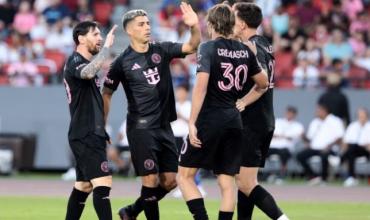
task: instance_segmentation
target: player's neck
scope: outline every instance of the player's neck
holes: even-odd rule
[[[89,52],[87,48],[82,46],[83,45],[79,45],[78,47],[77,45],[76,52],[77,52],[86,59],[90,61],[92,59],[93,55]]]
[[[212,40],[214,40],[218,38],[222,38],[229,39],[230,37],[231,36],[227,36],[214,32],[212,34]]]
[[[149,49],[149,45],[148,41],[147,43],[138,43],[140,42],[131,41],[130,44],[131,48],[135,51],[139,53],[144,53],[148,51]]]
[[[257,29],[247,29],[244,31],[243,40],[242,38],[243,42],[245,41],[248,41],[249,39],[250,38],[255,35],[257,35]]]

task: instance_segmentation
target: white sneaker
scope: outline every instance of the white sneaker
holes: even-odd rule
[[[203,185],[198,185],[198,187],[197,185],[198,189],[200,192],[203,198],[205,198],[207,194],[207,192],[205,190],[202,186]]]
[[[284,214],[277,219],[278,220],[289,220],[289,218]]]
[[[308,181],[308,185],[313,186],[319,185],[323,183],[321,182],[323,182],[321,177],[317,177],[313,178]]]
[[[349,177],[344,181],[343,186],[346,187],[353,187],[359,185],[359,180],[353,177]]]
[[[71,168],[69,169],[61,176],[62,180],[67,181],[75,181],[76,179],[76,172],[75,168]]]
[[[173,197],[176,198],[182,198],[182,193],[180,189],[178,188],[176,188],[172,194]]]

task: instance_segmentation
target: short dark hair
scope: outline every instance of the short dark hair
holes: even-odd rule
[[[233,33],[233,28],[235,24],[235,17],[231,9],[231,7],[225,4],[218,4],[209,9],[207,17],[207,21],[216,32],[222,35],[227,36]]]
[[[253,3],[246,3],[242,2],[244,3],[236,3],[234,6],[235,10],[237,11],[236,16],[237,16],[242,20],[251,28],[258,28],[258,27],[262,22],[263,18],[261,8],[255,4]]]
[[[231,6],[232,6],[237,3],[240,2],[248,2],[252,3],[255,1],[253,0],[220,0],[219,3],[227,4]]]
[[[91,29],[96,29],[94,28],[98,27],[98,23],[93,21],[84,21],[79,23],[74,27],[73,32],[73,39],[76,45],[80,45],[79,44],[78,36],[82,35],[83,36],[87,34]]]
[[[131,10],[127,12],[123,15],[122,22],[122,23],[124,30],[126,30],[127,24],[134,19],[139,16],[147,16],[147,12],[145,10],[139,9],[134,9],[136,10]]]
[[[288,106],[287,105],[286,111],[291,112],[295,114],[297,114],[298,111],[296,107],[294,106],[290,106],[292,105]]]

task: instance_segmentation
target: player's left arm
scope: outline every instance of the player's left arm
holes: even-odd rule
[[[209,73],[203,72],[198,72],[196,78],[196,82],[193,89],[192,96],[192,104],[190,117],[189,122],[189,139],[191,144],[195,147],[201,147],[201,142],[197,136],[197,129],[195,125],[196,122],[200,111],[204,101],[207,91],[208,84],[209,78]]]
[[[260,69],[261,71],[257,74],[253,75],[252,77],[255,83],[255,84],[252,88],[245,96],[240,99],[237,100],[236,105],[237,109],[241,112],[242,111],[244,111],[245,107],[253,103],[259,99],[268,89],[268,76],[266,66],[265,64],[258,61],[264,59],[258,59],[258,55],[257,51],[256,44],[249,41],[245,43],[251,50],[256,58],[252,58],[251,68],[249,69]]]
[[[191,35],[191,36],[188,42],[184,43],[182,46],[182,53],[187,54],[191,54],[196,52],[201,40],[201,32],[198,24],[199,22],[197,14],[195,13],[190,5],[184,2],[182,2],[180,6],[181,10],[183,14],[183,20],[186,25],[190,27]]]

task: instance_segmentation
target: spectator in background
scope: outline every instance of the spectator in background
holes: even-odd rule
[[[269,151],[268,156],[274,155],[278,155],[280,159],[281,165],[280,172],[277,181],[281,181],[286,175],[287,167],[287,163],[292,154],[295,150],[295,146],[300,139],[304,133],[304,128],[302,124],[296,120],[297,113],[297,109],[292,106],[288,106],[286,110],[284,118],[277,118],[275,124],[275,129]]]
[[[70,54],[73,51],[74,47],[74,43],[72,38],[70,37],[72,33],[72,29],[69,25],[70,21],[71,20],[67,18],[56,21],[55,23],[52,27],[46,39],[45,46],[46,49],[53,49],[58,50],[62,52],[66,55]]]
[[[176,87],[189,84],[189,74],[187,73],[185,65],[183,64],[181,60],[175,60],[175,61],[171,63],[170,68],[172,76],[172,80],[174,85],[174,87]]]
[[[318,103],[323,104],[321,105],[327,106],[329,113],[330,113],[340,118],[347,125],[350,121],[349,105],[348,100],[345,94],[341,92],[340,86],[341,80],[340,76],[337,75],[339,74],[332,73],[327,76],[327,89],[319,98]]]
[[[305,43],[304,48],[305,49],[300,50],[297,55],[298,59],[302,58],[306,58],[309,64],[313,65],[317,68],[320,64],[321,56],[320,49],[317,48],[315,41],[313,38],[308,38]]]
[[[15,14],[16,14],[16,8],[12,4],[11,2],[13,1],[5,0],[3,4],[0,4],[0,21],[2,21],[4,22],[6,27],[10,26],[13,23]]]
[[[287,32],[288,31],[289,23],[289,15],[285,12],[283,7],[281,6],[277,8],[276,13],[272,15],[271,19],[271,23],[273,31],[277,33],[279,35],[281,35]]]
[[[370,71],[370,47],[368,47],[365,52],[364,56],[362,56],[354,58],[354,64],[360,67],[366,69],[369,73]]]
[[[355,166],[355,161],[357,157],[366,156],[368,159],[370,155],[370,149],[365,146],[370,144],[370,141],[368,141],[370,133],[370,130],[365,127],[370,127],[370,121],[369,123],[368,113],[367,109],[363,108],[359,108],[357,112],[357,120],[351,123],[346,130],[344,137],[343,149],[343,153],[341,157],[341,163],[348,161],[348,178],[344,181],[343,185],[347,187],[358,185],[359,181],[356,179]]]
[[[313,34],[313,38],[316,43],[316,45],[319,47],[317,48],[322,48],[329,40],[330,39],[330,35],[326,26],[322,23],[318,24],[317,24],[314,29],[315,29]]]
[[[351,46],[355,56],[362,56],[364,55],[366,50],[365,33],[359,31],[355,31],[351,33],[351,36],[349,40],[349,43]]]
[[[46,8],[45,9],[42,13],[45,18],[47,23],[50,25],[51,25],[57,22],[70,15],[70,12],[66,5],[60,0],[50,0],[51,4]]]
[[[316,117],[310,124],[306,135],[306,139],[308,142],[306,148],[297,154],[297,160],[302,166],[304,170],[305,175],[310,178],[309,185],[315,185],[327,182],[329,164],[328,159],[329,155],[333,154],[333,147],[341,142],[341,139],[344,133],[344,128],[342,120],[330,113],[328,107],[320,102],[317,107],[316,113]],[[319,175],[314,173],[309,164],[309,159],[316,155],[321,157],[321,174]]]
[[[74,20],[80,21],[93,20],[93,15],[92,10],[89,4],[89,1],[87,0],[78,0],[77,3],[77,10],[73,12],[72,16]]]
[[[304,56],[300,56],[302,57],[298,57],[298,65],[293,71],[293,85],[298,88],[314,88],[319,86],[319,72],[318,68],[308,62],[307,58]]]
[[[356,20],[357,16],[358,13],[363,11],[364,7],[362,1],[363,0],[342,0],[342,9],[344,13],[346,13],[347,16],[351,21]]]
[[[22,1],[19,6],[19,9],[15,17],[14,21],[13,26],[15,30],[22,34],[29,34],[29,33],[36,24],[37,23],[37,19],[36,15],[31,9],[31,5],[29,1]]]
[[[11,86],[20,87],[25,87],[33,85],[40,86],[42,85],[42,77],[38,74],[38,70],[36,65],[28,59],[27,55],[27,51],[25,49],[21,49],[23,50],[20,50],[20,61],[18,62],[11,63],[8,69],[9,80]]]
[[[321,14],[319,8],[318,8],[313,4],[311,0],[305,0],[304,2],[299,5],[295,14],[299,21],[299,24],[307,30],[310,31],[313,24],[315,24],[319,19]]]
[[[340,59],[346,64],[348,64],[350,59],[353,55],[353,51],[351,45],[347,42],[349,41],[345,39],[344,34],[340,29],[335,29],[330,33],[332,34],[331,39],[328,43],[325,44],[323,48],[324,62],[325,65],[330,65],[333,59],[338,58],[336,59]]]
[[[342,11],[342,7],[341,0],[333,0],[332,3],[332,7],[331,9],[327,14],[326,11],[323,12],[320,20],[327,26],[329,30],[336,29],[340,29],[344,31],[348,30],[349,24],[350,22],[346,14]]]
[[[358,13],[358,17],[357,19],[352,21],[350,27],[350,33],[357,31],[359,31],[365,33],[370,29],[370,25],[369,16],[367,12],[363,11],[363,12]]]
[[[273,0],[275,1],[267,0],[256,0],[255,3],[261,8],[262,12],[264,18],[269,19],[275,12],[277,8],[281,6],[281,0]]]

